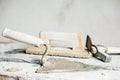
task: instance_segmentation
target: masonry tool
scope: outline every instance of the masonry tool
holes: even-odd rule
[[[39,37],[35,37],[30,35],[19,32],[9,29],[5,28],[2,34],[3,36],[8,38],[14,40],[24,43],[30,44],[34,46],[26,49],[26,53],[39,54],[43,55],[39,62],[42,67],[43,65],[46,61],[46,57],[47,55],[54,56],[70,57],[85,58],[89,58],[93,55],[92,54],[88,52],[85,48],[83,44],[83,40],[81,34],[79,33],[71,33],[55,32],[40,32]],[[55,45],[51,44],[51,43],[55,42]],[[68,41],[71,45],[67,45]],[[58,46],[59,43],[60,45],[63,44],[62,46]],[[56,40],[58,43],[56,46]]]
[[[2,36],[7,37],[7,38],[21,42],[29,44],[36,46],[40,47],[38,46],[43,45],[45,48],[45,52],[44,50],[43,55],[41,59],[40,60],[40,61],[39,63],[42,67],[46,60],[46,58],[45,58],[49,50],[48,46],[44,41],[39,38],[29,35],[19,32],[11,30],[6,28],[6,30],[5,28],[2,34]]]
[[[58,32],[40,32],[39,34],[39,38],[43,40],[48,44],[49,44],[50,47],[48,55],[53,56],[69,57],[82,58],[88,58],[92,57],[92,54],[91,53],[87,53],[89,52],[85,49],[83,39],[81,33],[77,32],[79,33],[74,33]],[[36,47],[30,47],[26,49],[26,53],[33,54],[43,54],[44,48],[44,46],[40,45],[42,46]]]
[[[86,44],[87,50],[92,53],[94,57],[103,61],[104,62],[110,62],[111,60],[111,56],[103,52],[100,52],[97,46],[93,44],[91,39],[89,35],[87,35]]]

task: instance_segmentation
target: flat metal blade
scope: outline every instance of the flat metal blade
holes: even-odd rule
[[[87,35],[86,42],[86,46],[89,51],[93,50],[92,49],[92,43],[91,39],[89,35]]]

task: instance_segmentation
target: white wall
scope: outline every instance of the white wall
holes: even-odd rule
[[[86,34],[89,34],[93,39],[96,44],[110,45],[113,46],[120,46],[120,0],[0,0],[0,33],[6,27],[12,29],[30,34],[37,36],[38,32],[41,31],[53,31],[58,32],[56,31],[63,32],[82,32],[85,40]]]

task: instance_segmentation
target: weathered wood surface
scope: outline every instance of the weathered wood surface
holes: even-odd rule
[[[17,77],[10,76],[6,75],[0,75],[0,80],[23,80],[23,79],[17,76]]]
[[[45,42],[50,45],[50,47],[48,55],[56,56],[69,57],[85,58],[90,58],[92,56],[91,53],[90,53],[86,51],[84,46],[83,43],[83,39],[81,33],[71,33],[55,32],[40,32],[39,34],[39,38],[45,40],[43,41],[47,41]],[[45,47],[43,46],[38,46],[40,47],[35,47],[27,48],[26,51],[27,53],[38,54],[43,54],[45,50]],[[52,41],[55,42],[53,41],[58,41],[59,42],[55,44],[53,46]],[[60,42],[62,41],[63,43],[63,45],[61,47],[57,46],[62,44],[62,43],[58,43]],[[73,44],[68,46],[66,43],[63,42],[69,42],[69,44]]]
[[[87,52],[86,50],[82,51],[74,51],[69,49],[63,48],[50,48],[48,55],[51,56],[56,56],[67,57],[80,58],[88,58],[92,57],[91,53]],[[43,54],[45,50],[46,49],[42,47],[45,47],[43,46],[39,47],[34,47],[28,48],[26,49],[26,53],[33,54]]]
[[[70,47],[75,51],[78,51],[76,50],[81,51],[85,49],[84,44],[83,38],[81,33],[71,33],[57,32],[40,32],[39,34],[39,38],[47,41],[51,46],[50,42],[51,44],[51,41],[66,41],[71,42],[69,43],[73,45],[69,46]],[[67,45],[65,43],[63,47]]]
[[[21,42],[34,45],[37,46],[41,45],[39,44],[44,44],[44,42],[40,39],[36,37],[29,35],[19,32],[11,30],[6,28],[3,32],[2,34],[3,36],[8,38],[11,39]]]

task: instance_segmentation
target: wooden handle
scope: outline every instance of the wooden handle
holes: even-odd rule
[[[120,47],[107,47],[106,53],[120,53]]]
[[[120,54],[120,47],[114,47],[102,46],[97,46],[99,50],[99,51],[104,52],[110,54]]]
[[[9,29],[4,29],[3,33],[2,34],[3,36],[8,38],[11,39],[21,42],[33,45],[38,46],[40,46],[40,44],[45,44],[41,39],[33,36],[29,35],[19,32],[14,31]]]

